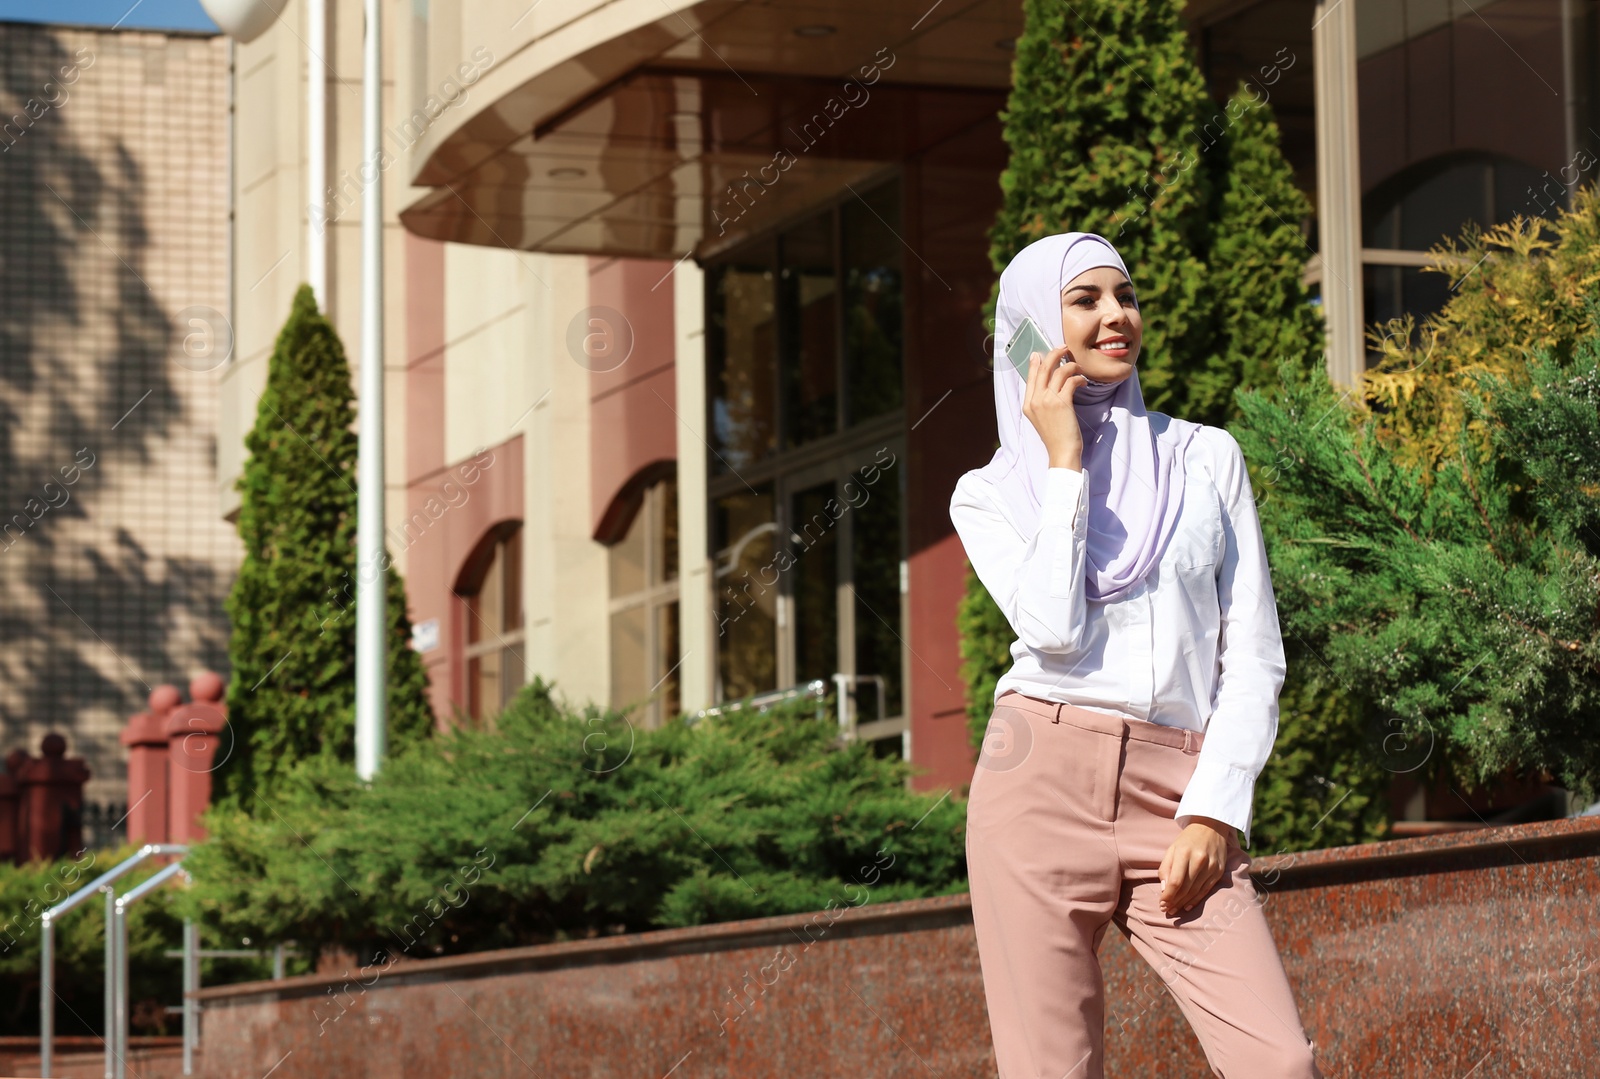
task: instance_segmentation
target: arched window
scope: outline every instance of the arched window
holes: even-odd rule
[[[1516,214],[1550,217],[1566,193],[1558,181],[1534,167],[1504,156],[1477,153],[1464,153],[1432,158],[1402,171],[1374,189],[1363,202],[1364,247],[1425,252],[1441,240],[1458,236],[1470,221],[1484,228],[1510,220]]]
[[[653,729],[680,712],[678,606],[679,598],[677,485],[670,475],[645,487],[626,534],[609,548],[611,704],[641,726]]]
[[[520,520],[498,525],[485,536],[464,567],[455,590],[460,600],[464,647],[466,712],[480,721],[500,712],[526,680],[521,563],[522,529]]]
[[[1409,313],[1419,323],[1443,307],[1470,266],[1462,266],[1458,277],[1424,269],[1430,248],[1446,238],[1457,238],[1469,222],[1484,228],[1509,221],[1514,215],[1551,217],[1566,195],[1561,183],[1535,167],[1507,157],[1474,152],[1445,155],[1421,162],[1396,174],[1369,193],[1363,203],[1364,313],[1369,325],[1390,326]],[[1369,344],[1369,363],[1379,355]]]

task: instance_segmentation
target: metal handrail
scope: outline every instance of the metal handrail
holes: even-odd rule
[[[105,891],[107,898],[105,1022],[107,1034],[111,1033],[114,1004],[110,975],[115,957],[111,931],[114,896],[113,883],[144,861],[153,856],[187,853],[187,846],[178,844],[146,844],[137,852],[48,910],[41,917],[40,1042],[42,1078],[50,1079],[53,1067],[54,989],[53,967],[54,923],[58,918],[76,908],[97,891]],[[113,1079],[111,1039],[106,1038],[106,1079]]]
[[[126,1059],[129,1037],[127,909],[136,902],[179,874],[188,875],[180,860],[165,867],[114,900],[114,921],[108,934],[115,939],[115,961],[114,978],[114,1026],[112,1031],[115,1062],[114,1079],[126,1079]],[[186,994],[192,989],[194,933],[192,923],[186,919],[184,937],[185,952],[184,965],[184,1075],[192,1074],[193,1021],[192,1016],[192,999]]]
[[[738,700],[709,707],[684,716],[686,724],[691,726],[701,720],[753,708],[759,712],[766,712],[772,705],[807,696],[817,698],[817,718],[822,719],[826,713],[826,700],[829,683],[823,679],[815,679],[806,683],[782,689],[763,692]]]
[[[885,719],[886,705],[886,681],[882,675],[871,675],[836,673],[833,677],[837,690],[837,701],[838,719],[841,736],[847,740],[854,740],[859,720],[850,707],[849,687],[866,682],[876,683],[877,711],[877,722]]]
[[[706,708],[685,716],[686,725],[693,725],[700,720],[753,708],[762,713],[775,704],[806,696],[813,696],[817,702],[816,718],[824,719],[830,679],[815,679],[806,683],[782,689],[768,691],[738,700]],[[864,683],[874,683],[876,688],[877,721],[884,720],[886,713],[886,679],[880,675],[836,673],[830,677],[837,695],[836,704],[840,736],[847,741],[855,738],[858,721],[851,704],[849,689]]]

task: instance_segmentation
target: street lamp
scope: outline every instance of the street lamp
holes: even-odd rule
[[[385,747],[387,687],[386,579],[388,565],[384,539],[384,371],[382,247],[381,50],[380,0],[365,0],[363,119],[363,158],[373,172],[369,181],[363,173],[361,237],[361,354],[359,384],[356,676],[356,765],[359,778],[369,781],[378,770]],[[326,0],[307,0],[309,70],[308,277],[320,305],[326,310],[326,103],[325,98]],[[200,0],[208,14],[236,43],[253,41],[270,27],[279,12],[271,0]]]
[[[208,15],[226,35],[240,43],[248,43],[267,30],[277,17],[281,2],[275,5],[266,0],[201,0],[202,6]]]

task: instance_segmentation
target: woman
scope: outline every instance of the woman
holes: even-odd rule
[[[1040,239],[1015,256],[1001,276],[993,373],[1001,446],[989,464],[960,478],[950,513],[976,572],[1017,633],[969,794],[967,843],[972,907],[1000,1079],[1101,1079],[1105,1009],[1097,946],[1113,921],[1158,972],[1195,1029],[1214,1074],[1232,1079],[1283,1079],[1322,1076],[1248,871],[1252,800],[1254,784],[1274,744],[1285,661],[1264,547],[1241,451],[1228,432],[1145,411],[1137,371],[1143,321],[1125,265],[1108,241],[1094,234],[1070,233]],[[1053,348],[1032,356],[1025,382],[1004,352],[1024,314],[1032,318]]]

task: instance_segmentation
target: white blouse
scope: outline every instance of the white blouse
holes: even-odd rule
[[[975,571],[1019,637],[1010,647],[1014,663],[996,686],[995,698],[1012,688],[1026,695],[1205,733],[1198,761],[1175,815],[1182,826],[1192,814],[1215,818],[1240,828],[1249,847],[1255,783],[1274,746],[1286,663],[1265,549],[1242,451],[1233,436],[1223,428],[1205,426],[1193,437],[1186,452],[1186,487],[1177,528],[1150,574],[1125,598],[1107,603],[1087,600],[1087,472],[1049,467],[1036,536],[1021,535],[1005,516],[990,485],[964,475],[951,498],[950,515]]]

